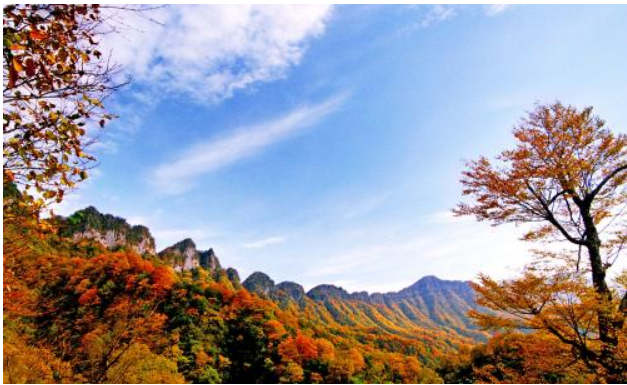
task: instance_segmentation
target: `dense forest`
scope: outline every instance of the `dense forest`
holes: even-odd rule
[[[281,382],[368,383],[401,382],[405,383],[478,382],[588,382],[597,380],[595,373],[578,364],[568,362],[571,353],[548,334],[501,333],[493,337],[477,329],[466,314],[469,310],[482,310],[474,301],[475,296],[468,282],[442,280],[427,276],[400,292],[383,294],[351,293],[331,285],[320,285],[307,292],[293,281],[276,284],[266,275],[258,271],[241,283],[236,269],[222,268],[213,250],[198,251],[190,238],[156,253],[153,248],[140,249],[137,245],[155,245],[148,228],[128,225],[124,219],[100,213],[92,206],[69,217],[45,221],[47,230],[42,231],[36,221],[5,222],[4,363],[6,382],[119,382],[272,383]],[[22,196],[11,184],[4,191],[6,201],[18,205]]]
[[[266,274],[257,271],[241,283],[236,269],[222,267],[213,250],[198,251],[193,241],[188,238],[156,254],[149,228],[128,225],[125,220],[89,207],[66,218],[61,217],[40,222],[22,217],[4,225],[4,382],[85,382],[138,383],[156,382],[235,383],[277,382],[370,383],[397,382],[409,383],[536,382],[598,382],[598,372],[573,359],[571,351],[548,333],[498,333],[493,336],[476,328],[467,314],[469,310],[488,311],[475,303],[475,295],[468,282],[446,281],[427,276],[398,293],[351,293],[331,285],[320,285],[307,292],[295,282],[274,283]],[[14,185],[7,185],[4,192],[6,205],[19,206],[21,195]]]
[[[23,232],[24,224],[14,230],[21,235],[10,235],[14,227],[6,226],[4,235],[17,249],[5,248],[5,380],[12,382],[84,381],[89,382],[317,382],[440,382],[440,378],[435,371],[436,363],[462,345],[469,346],[472,339],[452,330],[417,326],[425,323],[412,319],[397,306],[386,310],[360,300],[335,297],[320,301],[289,292],[285,283],[282,290],[268,287],[265,296],[260,273],[254,274],[241,285],[236,271],[221,268],[216,257],[203,259],[204,252],[197,252],[192,240],[186,240],[157,254],[136,252],[130,228],[123,219],[101,214],[89,207],[68,218],[57,218],[54,231],[41,236]],[[191,259],[190,268],[174,269],[186,258]],[[93,237],[95,233],[113,235],[109,245],[104,238]],[[438,314],[444,323],[448,314]],[[20,241],[27,251],[17,248]],[[421,313],[415,308],[413,318]],[[456,325],[463,332],[465,325]],[[406,323],[397,322],[402,317]]]
[[[591,110],[556,104],[539,105],[514,128],[516,147],[502,152],[494,161],[484,157],[468,163],[461,180],[467,200],[455,207],[454,213],[498,225],[506,223],[527,224],[524,240],[538,243],[535,260],[514,278],[500,281],[483,275],[475,282],[447,281],[429,275],[397,293],[351,293],[333,285],[320,285],[308,291],[295,282],[276,283],[264,273],[256,272],[242,282],[236,269],[222,267],[214,249],[198,250],[190,238],[157,252],[149,227],[129,225],[126,220],[90,207],[63,218],[49,210],[87,177],[96,160],[87,153],[87,126],[104,127],[113,116],[107,113],[102,102],[122,84],[114,84],[115,69],[97,47],[100,6],[72,5],[4,6],[3,205],[3,378],[6,383],[588,383],[627,382],[627,272],[611,270],[627,242],[624,209],[627,199],[627,135],[612,132]],[[558,240],[569,246],[559,251],[542,245]]]

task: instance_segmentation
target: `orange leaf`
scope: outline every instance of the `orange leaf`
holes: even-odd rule
[[[35,29],[31,31],[30,32],[30,37],[35,40],[42,40],[46,38],[47,38],[47,34],[45,32]]]
[[[12,61],[13,66],[17,72],[21,72],[24,69],[20,60],[18,57],[14,57]]]

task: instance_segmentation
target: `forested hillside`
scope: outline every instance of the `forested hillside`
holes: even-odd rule
[[[534,363],[569,354],[552,345],[549,337],[504,336],[472,349],[490,336],[474,327],[467,315],[469,310],[480,310],[468,282],[442,280],[428,275],[405,289],[390,293],[351,293],[332,285],[318,285],[307,292],[295,282],[276,283],[261,271],[251,274],[242,284],[235,268],[223,268],[213,250],[199,251],[190,238],[154,254],[151,249],[137,249],[137,244],[155,244],[148,228],[130,225],[122,218],[100,213],[92,206],[65,218],[44,219],[50,229],[43,234],[35,221],[23,220],[5,225],[5,325],[4,342],[5,382],[389,382],[496,381],[498,377],[483,369],[488,363],[511,359]],[[547,378],[550,368],[535,371],[538,380],[586,379],[581,372],[556,373]],[[4,191],[11,204],[19,204],[21,193],[10,187]],[[141,237],[132,237],[130,229],[141,229]],[[536,349],[537,358],[529,357],[525,349]],[[511,358],[501,357],[506,350]]]
[[[153,243],[149,230],[142,231],[146,240],[117,236],[128,233],[128,225],[125,220],[87,208],[67,218],[58,217],[50,224],[55,230],[42,236],[28,232],[25,221],[20,228],[5,226],[5,236],[16,248],[5,248],[5,380],[12,382],[46,381],[131,382],[402,382],[441,381],[434,369],[442,358],[473,342],[468,329],[460,306],[473,307],[467,283],[441,281],[434,277],[427,277],[401,292],[384,294],[377,301],[366,297],[355,298],[339,288],[320,286],[305,294],[299,285],[284,283],[276,286],[262,273],[252,274],[241,287],[236,270],[222,268],[213,251],[198,251],[193,241],[187,239],[158,253],[138,253],[137,242]]]
[[[263,272],[252,273],[242,284],[235,268],[223,268],[213,250],[199,251],[189,238],[156,253],[137,249],[137,243],[155,244],[148,228],[137,226],[144,238],[127,237],[130,227],[124,219],[100,213],[93,206],[65,218],[58,217],[47,221],[50,230],[42,234],[35,222],[24,221],[5,226],[5,275],[5,380],[9,382],[314,382],[488,382],[525,380],[539,382],[593,381],[595,375],[580,367],[571,365],[567,370],[556,370],[569,353],[553,343],[550,336],[506,334],[482,344],[490,335],[477,329],[467,315],[470,310],[482,310],[476,303],[470,283],[427,276],[397,293],[351,293],[332,285],[318,285],[307,292],[296,282],[275,282]],[[4,190],[13,205],[22,198],[16,189]]]

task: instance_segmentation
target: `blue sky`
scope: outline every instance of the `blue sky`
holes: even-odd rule
[[[447,6],[233,7],[168,7],[153,14],[163,25],[140,19],[123,21],[133,27],[103,42],[135,81],[108,101],[110,108],[121,117],[99,134],[99,142],[93,149],[101,162],[94,175],[56,210],[65,215],[88,205],[127,218],[131,223],[149,225],[160,249],[189,236],[203,249],[213,247],[224,265],[237,268],[242,278],[259,269],[278,281],[293,280],[308,288],[321,283],[334,283],[351,290],[385,291],[402,289],[428,273],[450,279],[473,279],[480,271],[505,278],[530,259],[515,227],[494,228],[470,219],[451,218],[449,211],[461,198],[458,180],[465,160],[482,155],[494,155],[512,144],[511,128],[536,101],[591,105],[617,131],[627,131],[627,6]]]

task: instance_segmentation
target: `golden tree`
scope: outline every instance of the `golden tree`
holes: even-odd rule
[[[608,285],[607,273],[617,260],[627,240],[624,210],[627,203],[627,135],[610,132],[603,120],[593,114],[591,106],[582,110],[558,102],[550,105],[538,105],[513,131],[518,146],[501,153],[493,162],[484,157],[469,163],[461,181],[464,187],[463,194],[473,198],[474,203],[460,203],[454,211],[455,215],[470,215],[497,225],[506,223],[527,224],[531,226],[524,239],[530,241],[566,241],[574,247],[561,253],[541,251],[543,257],[558,257],[567,263],[546,265],[543,269],[528,267],[520,279],[499,282],[481,275],[481,284],[475,287],[480,295],[479,303],[500,312],[496,314],[473,314],[484,327],[532,328],[548,331],[570,346],[577,357],[592,366],[599,365],[611,380],[621,379],[627,369],[625,361],[625,319],[627,312],[627,293],[620,298],[619,290]]]
[[[24,194],[24,202],[36,211],[50,201],[61,201],[65,191],[73,187],[75,183],[87,177],[87,171],[93,164],[95,159],[85,151],[90,140],[88,133],[89,126],[103,126],[112,116],[105,111],[102,101],[121,85],[113,81],[117,70],[108,57],[99,52],[98,37],[107,31],[99,5],[33,4],[29,5],[5,5],[3,9],[3,187],[12,182],[19,186]]]

